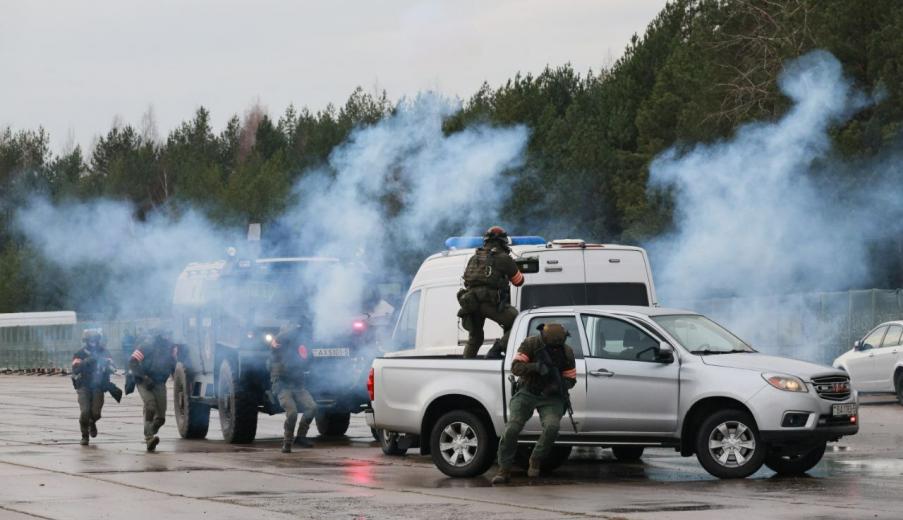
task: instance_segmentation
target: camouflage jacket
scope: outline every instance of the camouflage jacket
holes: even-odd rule
[[[72,373],[76,388],[85,388],[93,390],[102,390],[104,386],[108,381],[114,369],[113,361],[109,352],[105,347],[98,347],[94,349],[83,347],[74,354],[72,360]]]
[[[566,344],[560,347],[554,347],[545,345],[540,335],[527,337],[520,346],[514,358],[511,370],[513,374],[519,378],[518,386],[526,389],[535,394],[548,395],[558,395],[560,391],[553,370],[557,371],[569,389],[575,385],[577,375],[575,358],[572,348]],[[554,366],[549,368],[549,372],[545,375],[540,375],[540,367],[539,354],[542,349],[547,349],[550,358]]]
[[[509,282],[515,286],[521,286],[524,281],[524,275],[520,271],[516,263],[506,251],[498,247],[483,247],[476,250],[473,256],[469,259],[463,276],[465,286],[468,290],[484,287],[495,291],[506,288]]]
[[[302,386],[304,382],[304,375],[309,367],[309,352],[301,334],[297,329],[279,334],[271,345],[270,368],[271,382],[295,387]]]
[[[164,383],[174,371],[176,364],[176,347],[169,341],[158,338],[152,342],[139,345],[133,352],[129,361],[129,368],[136,381],[141,383],[144,378],[148,378],[156,383]]]

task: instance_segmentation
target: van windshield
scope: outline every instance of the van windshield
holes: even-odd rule
[[[526,285],[522,290],[521,309],[528,309],[536,307],[582,305],[618,305],[649,306],[647,287],[642,283],[594,283],[588,284],[578,283],[576,284],[560,284]]]

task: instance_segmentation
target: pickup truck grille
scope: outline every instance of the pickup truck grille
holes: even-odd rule
[[[851,394],[850,378],[848,376],[837,375],[833,376],[828,376],[813,378],[812,382],[818,395],[822,398],[827,400],[838,401],[846,400]]]

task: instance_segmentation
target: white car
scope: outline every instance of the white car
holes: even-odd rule
[[[835,359],[833,363],[834,367],[844,370],[850,375],[852,384],[857,391],[865,393],[895,393],[899,401],[903,404],[903,321],[893,321],[880,324],[871,330],[861,339],[855,342],[852,349]]]

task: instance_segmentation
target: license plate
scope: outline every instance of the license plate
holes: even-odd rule
[[[312,349],[312,353],[313,357],[350,357],[350,348],[320,348],[318,349]]]
[[[858,405],[854,403],[850,403],[848,404],[836,404],[832,405],[832,416],[850,416],[857,415],[858,409]]]

